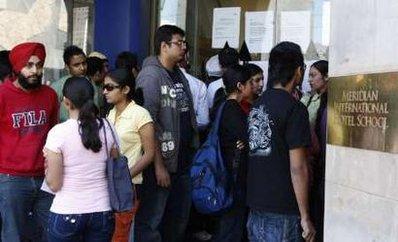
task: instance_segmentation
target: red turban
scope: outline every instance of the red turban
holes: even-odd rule
[[[46,55],[45,48],[43,44],[39,43],[27,42],[28,43],[23,43],[16,46],[11,50],[9,56],[10,62],[15,73],[19,73],[23,67],[25,67],[31,56],[35,55],[36,56],[41,60],[44,62]]]

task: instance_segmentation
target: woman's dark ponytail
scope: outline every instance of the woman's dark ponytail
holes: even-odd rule
[[[64,85],[63,90],[63,95],[70,100],[74,108],[79,109],[79,115],[78,119],[79,123],[79,131],[81,138],[83,144],[85,148],[92,150],[94,152],[99,152],[102,146],[102,143],[99,136],[99,130],[103,125],[103,121],[99,117],[99,111],[98,107],[94,103],[93,99],[94,97],[94,89],[92,85],[87,78],[83,77],[72,77],[67,79]]]
[[[102,146],[101,141],[99,137],[99,129],[102,124],[102,119],[97,118],[99,114],[99,110],[92,100],[90,98],[80,109],[79,116],[78,120],[80,121],[79,125],[79,129],[82,140],[83,145],[88,149],[90,149],[95,152],[99,152]],[[98,120],[100,121],[100,125],[98,124]]]

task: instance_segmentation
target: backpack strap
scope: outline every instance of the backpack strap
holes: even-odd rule
[[[104,118],[105,122],[111,131],[112,137],[114,141],[114,143],[119,153],[121,152],[120,146],[118,142],[115,134],[112,127],[109,122],[106,118]],[[105,127],[105,124],[104,125]]]
[[[214,121],[213,124],[212,128],[209,134],[209,138],[211,143],[213,144],[217,144],[219,139],[218,135],[219,127],[221,122],[221,118],[224,106],[225,106],[226,101],[222,102],[224,103],[221,103],[217,111],[217,113]]]
[[[108,143],[107,139],[106,130],[105,123],[103,123],[103,128],[102,126],[103,132],[103,133],[105,141],[105,151],[107,155],[107,157],[109,160],[110,156],[108,148]]]

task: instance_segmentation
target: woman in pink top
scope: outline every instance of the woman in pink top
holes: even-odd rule
[[[94,91],[92,84],[84,77],[70,77],[65,83],[63,89],[64,103],[69,113],[69,119],[64,122],[53,127],[48,134],[44,150],[47,159],[46,182],[49,188],[56,194],[51,207],[48,228],[48,242],[77,242],[82,241],[89,242],[93,241],[100,242],[110,241],[114,227],[114,217],[110,205],[106,173],[106,165],[107,153],[111,152],[111,148],[105,150],[104,128],[109,148],[113,146],[115,142],[112,137],[111,128],[103,120],[98,117],[99,112],[93,101]]]

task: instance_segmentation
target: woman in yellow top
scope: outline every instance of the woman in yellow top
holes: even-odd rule
[[[148,111],[134,102],[133,98],[135,86],[134,80],[131,74],[126,69],[117,69],[107,74],[104,81],[103,92],[107,102],[114,105],[113,109],[109,113],[107,117],[109,121],[113,123],[120,140],[121,153],[127,157],[132,178],[133,183],[139,196],[139,187],[143,180],[142,171],[153,161],[155,150],[154,128],[152,119]],[[138,207],[138,199],[136,202],[133,211],[115,214],[115,230],[112,241],[123,242],[129,240],[129,232],[133,219]]]

